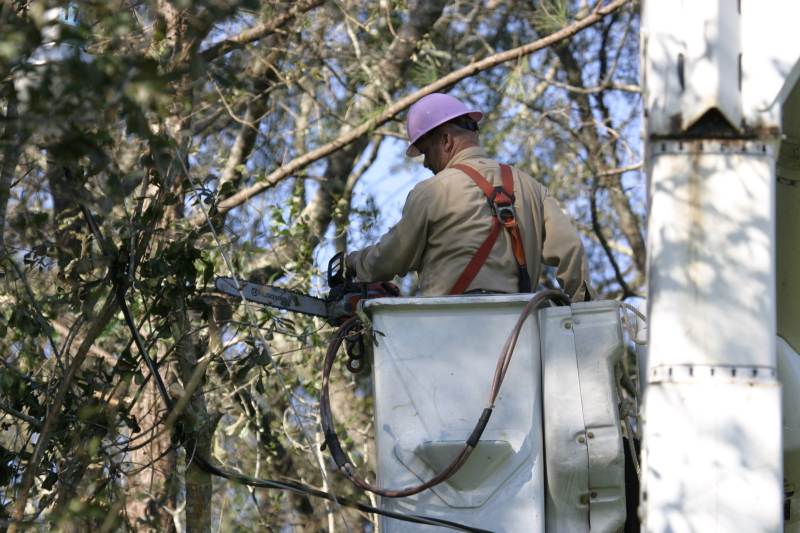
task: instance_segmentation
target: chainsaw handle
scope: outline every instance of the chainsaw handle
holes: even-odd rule
[[[344,280],[344,275],[343,252],[338,252],[329,261],[328,265],[327,276],[328,286],[331,287],[342,284]]]
[[[330,260],[328,264],[328,271],[327,275],[328,285],[331,289],[337,286],[343,285],[353,277],[351,272],[347,272],[346,265],[346,261],[344,252],[337,252]]]

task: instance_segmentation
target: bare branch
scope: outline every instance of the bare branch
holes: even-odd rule
[[[314,9],[324,3],[324,0],[307,0],[296,2],[293,7],[286,12],[274,18],[267,22],[253,28],[246,30],[238,35],[214,44],[200,53],[201,57],[206,61],[211,61],[225,54],[234,49],[239,48],[244,45],[261,39],[274,33],[292,20],[298,15]]]
[[[42,424],[40,420],[37,419],[23,413],[13,408],[9,405],[4,402],[0,401],[0,410],[1,410],[16,418],[17,418],[26,422],[36,429],[40,429]]]
[[[117,358],[107,351],[99,347],[100,346],[91,345],[89,349],[89,353],[105,360],[112,365],[117,363]],[[50,323],[55,331],[66,337],[70,334],[70,328],[55,320]],[[81,337],[77,338],[82,341]]]
[[[641,94],[641,86],[636,84],[614,83],[616,82],[607,81],[601,84],[591,87],[578,87],[565,83],[552,80],[548,80],[549,85],[571,92],[581,94],[591,94],[598,93],[610,90]],[[533,75],[542,80],[547,79],[544,77],[537,76],[534,71]]]
[[[630,171],[639,170],[643,167],[643,163],[641,162],[629,165],[612,169],[604,170],[592,175],[598,178],[619,175]]]
[[[635,294],[627,283],[614,254],[603,232],[599,219],[597,204],[597,195],[599,187],[599,178],[593,179],[592,190],[590,197],[590,206],[592,227],[614,271],[615,277],[623,292],[622,299]]]

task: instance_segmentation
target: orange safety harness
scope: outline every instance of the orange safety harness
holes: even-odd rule
[[[523,293],[531,292],[531,280],[527,268],[521,233],[516,220],[514,188],[512,171],[510,165],[500,164],[501,177],[503,185],[494,187],[475,169],[465,164],[456,164],[451,168],[456,168],[467,174],[484,193],[492,211],[494,222],[488,236],[459,277],[449,293],[453,295],[463,294],[483,266],[499,235],[501,226],[507,230],[512,240],[513,253],[518,267],[518,292]]]

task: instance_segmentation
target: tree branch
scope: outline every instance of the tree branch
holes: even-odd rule
[[[21,126],[16,104],[16,92],[12,87],[7,102],[7,110],[4,118],[6,125],[0,138],[0,142],[5,145],[0,163],[0,248],[5,248],[5,225],[10,192],[15,170],[18,163],[25,136],[21,131]]]
[[[0,410],[5,412],[14,417],[24,421],[31,425],[34,429],[40,430],[42,425],[41,421],[35,418],[25,414],[15,409],[9,405],[1,401],[0,402]]]
[[[206,61],[211,61],[231,51],[244,45],[261,39],[272,34],[295,18],[298,15],[314,9],[324,3],[324,0],[306,0],[296,2],[292,8],[269,21],[247,30],[237,35],[214,44],[200,53],[200,56]]]
[[[429,94],[443,89],[455,83],[506,62],[520,58],[555,44],[576,34],[629,3],[632,0],[616,0],[594,11],[587,16],[545,37],[519,47],[487,57],[482,60],[469,64],[397,101],[375,117],[366,121],[359,126],[345,133],[336,139],[305,154],[296,158],[276,169],[261,182],[244,189],[217,204],[217,211],[222,214],[243,204],[255,196],[272,187],[280,181],[316,161],[350,144],[362,136],[387,122],[421,98]],[[196,227],[202,224],[206,221],[202,215],[191,220]]]
[[[599,220],[597,205],[597,195],[599,187],[599,177],[594,177],[590,199],[590,206],[592,227],[611,265],[618,283],[623,292],[622,299],[635,294],[628,285],[610,246],[602,230]]]
[[[111,365],[116,364],[118,358],[99,346],[91,345],[88,352],[97,357],[103,359]],[[53,320],[50,324],[56,332],[65,337],[67,337],[70,333],[70,328],[55,320]],[[78,340],[82,340],[79,336]]]
[[[598,172],[591,175],[588,177],[594,176],[599,178],[619,175],[630,171],[639,170],[642,168],[643,164],[641,161],[637,163],[633,164],[612,169],[609,169]]]

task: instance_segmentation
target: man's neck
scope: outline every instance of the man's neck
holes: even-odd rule
[[[471,143],[470,145],[462,148],[453,155],[448,162],[445,168],[450,167],[467,159],[486,155],[479,144],[475,143]]]
[[[454,157],[460,152],[467,149],[476,147],[480,147],[479,143],[472,139],[464,137],[456,140],[454,144]]]

